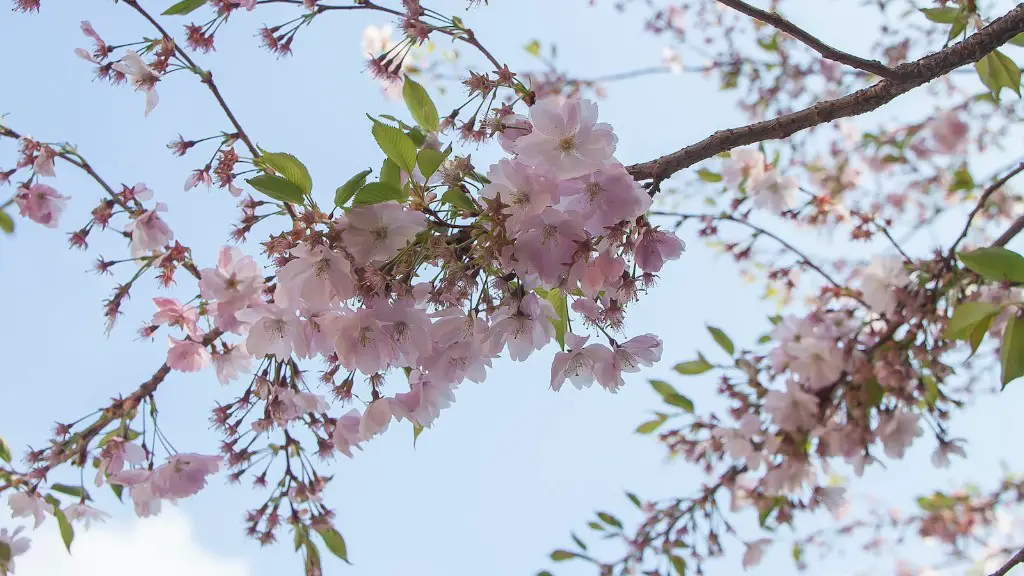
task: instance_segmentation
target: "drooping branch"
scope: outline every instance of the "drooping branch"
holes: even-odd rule
[[[877,109],[899,96],[965,65],[976,62],[1024,30],[1024,5],[1023,3],[965,40],[933,54],[895,68],[900,80],[885,79],[869,87],[840,98],[824,101],[799,111],[772,119],[737,128],[719,131],[701,141],[654,160],[629,166],[627,170],[637,180],[653,180],[657,183],[696,163],[737,147],[767,140],[786,138],[799,131],[841,118],[855,116]]]
[[[752,6],[741,0],[717,0],[722,4],[773,27],[793,37],[820,54],[824,58],[889,79],[899,79],[900,73],[878,61],[861,58],[830,46],[775,12],[768,12]]]

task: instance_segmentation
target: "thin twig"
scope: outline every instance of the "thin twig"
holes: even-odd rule
[[[948,254],[951,257],[960,243],[965,239],[976,216],[984,207],[989,197],[1004,186],[1010,179],[1024,171],[1024,162],[1022,162],[1005,175],[997,180],[984,190],[978,202],[969,215],[966,223],[960,234],[950,248]],[[1009,236],[1003,243],[998,245],[1003,245],[1013,236]]]
[[[868,72],[880,77],[894,80],[899,79],[900,73],[876,60],[867,60],[834,48],[825,43],[775,12],[768,12],[752,6],[741,0],[718,0],[718,2],[762,22],[766,23],[798,40],[818,53],[824,58]]]
[[[637,180],[661,181],[675,173],[696,163],[737,147],[773,139],[782,139],[802,130],[841,118],[855,116],[877,109],[899,96],[967,64],[975,62],[1024,31],[1024,3],[963,41],[921,59],[898,66],[899,80],[884,79],[869,87],[839,98],[820,102],[808,108],[772,119],[737,128],[719,131],[699,142],[657,159],[629,166],[627,170]]]
[[[1011,557],[1009,561],[989,576],[1005,576],[1013,568],[1024,561],[1024,549],[1020,549],[1015,555]]]
[[[1024,228],[1024,216],[1022,216],[1017,218],[1003,234],[993,242],[992,246],[1001,247],[1005,246],[1008,242],[1018,235]]]

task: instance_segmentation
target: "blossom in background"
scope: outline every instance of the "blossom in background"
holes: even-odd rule
[[[683,63],[682,58],[678,51],[669,47],[664,47],[662,50],[661,59],[662,65],[669,70],[672,74],[683,74]]]
[[[900,256],[876,255],[872,259],[868,266],[860,272],[860,288],[863,295],[863,299],[876,313],[890,315],[894,312],[898,302],[896,290],[907,286],[911,280],[904,268],[904,261]]]

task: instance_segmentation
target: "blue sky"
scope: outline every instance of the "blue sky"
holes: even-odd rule
[[[647,498],[694,493],[703,478],[684,464],[667,464],[656,442],[631,432],[658,403],[645,380],[660,377],[674,382],[700,406],[715,404],[713,378],[678,380],[669,367],[700,350],[715,354],[703,323],[719,325],[743,346],[765,331],[771,310],[757,300],[760,288],[739,281],[733,267],[684,229],[688,252],[665,269],[659,285],[631,312],[628,333],[656,332],[666,343],[663,363],[631,379],[619,394],[569,388],[557,394],[548,390],[550,349],[521,364],[498,362],[485,384],[466,383],[458,390],[457,401],[413,447],[410,426],[396,425],[352,460],[338,460],[328,500],[335,506],[355,567],[329,563],[326,574],[396,575],[530,574],[550,566],[547,553],[570,543],[569,530],[580,530],[598,508],[632,519],[625,488]],[[92,80],[90,67],[71,52],[90,44],[77,27],[86,18],[109,43],[122,43],[153,32],[123,4],[44,1],[42,14],[31,17],[0,11],[0,52],[6,81],[0,87],[0,110],[11,127],[43,140],[70,140],[111,183],[145,182],[171,207],[165,218],[199,262],[211,263],[237,216],[234,199],[222,191],[181,191],[185,178],[200,160],[173,158],[164,146],[179,133],[194,138],[228,126],[214,100],[193,77],[175,73],[159,84],[160,106],[144,119],[142,95]],[[94,234],[88,254],[67,250],[64,232],[83,224],[102,191],[68,165],[58,165],[57,189],[73,198],[58,232],[19,219],[17,235],[0,239],[0,295],[6,333],[0,355],[5,360],[0,395],[0,433],[16,448],[45,442],[53,419],[71,420],[137,386],[163,361],[165,346],[135,341],[135,328],[151,315],[155,282],[144,280],[113,334],[104,338],[100,304],[127,269],[110,278],[88,272],[95,256],[119,257],[127,251],[111,234]],[[263,9],[236,17],[217,38],[218,52],[197,58],[215,77],[246,130],[263,148],[294,153],[309,166],[322,204],[351,174],[380,164],[364,113],[404,113],[400,104],[385,101],[363,70],[359,37],[365,25],[389,23],[379,14],[358,12],[327,15],[300,35],[294,58],[278,60],[257,47],[256,29],[276,11]],[[641,33],[643,9],[620,14],[607,1],[588,9],[586,0],[491,2],[492,6],[464,13],[465,0],[433,2],[440,12],[460,14],[494,54],[513,69],[535,66],[522,47],[532,38],[559,44],[559,62],[585,78],[655,65],[667,41]],[[600,117],[616,126],[622,162],[647,160],[744,121],[712,83],[697,77],[663,75],[611,85]],[[925,438],[908,459],[868,474],[854,489],[906,505],[908,496],[967,478],[995,478],[1002,458],[1018,466],[1023,458],[1000,448],[1024,431],[1024,423],[1013,415],[1022,393],[1012,390],[997,399],[983,399],[955,428],[972,440],[971,463],[938,473],[926,463],[933,443]],[[261,502],[261,494],[215,481],[210,489],[181,504],[180,529],[190,519],[194,554],[236,559],[231,569],[245,576],[297,573],[300,561],[287,543],[262,550],[242,534],[244,511]],[[208,406],[232,396],[208,371],[197,376],[172,376],[158,394],[162,427],[180,451],[213,452],[218,438],[207,426]],[[853,8],[830,1],[829,17],[802,21],[833,43],[853,51],[867,47],[851,22],[872,25]],[[85,564],[54,564],[37,552],[25,575],[91,574]],[[155,554],[187,555],[174,538],[153,536]],[[788,552],[778,547],[762,569],[791,572]],[[740,547],[733,546],[720,569],[738,573]],[[474,152],[475,165],[483,168],[498,155],[493,147]],[[912,96],[897,103],[892,114],[904,113],[923,101]],[[846,574],[859,565],[833,560],[834,574]],[[586,568],[559,565],[556,574],[590,574]],[[13,148],[4,146],[0,168],[13,163]],[[120,523],[131,513],[106,501]],[[171,0],[145,2],[155,13]],[[451,96],[438,99],[441,111],[453,104]],[[180,296],[195,290],[183,277]],[[469,63],[482,61],[460,45]],[[101,536],[78,545],[105,545]]]

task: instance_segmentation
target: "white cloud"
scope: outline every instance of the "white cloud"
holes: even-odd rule
[[[244,560],[218,556],[207,550],[197,541],[189,520],[183,511],[165,504],[163,512],[157,517],[121,522],[108,520],[106,524],[94,524],[88,531],[78,525],[71,555],[64,549],[54,520],[49,517],[39,530],[28,533],[32,541],[31,550],[16,559],[16,576],[137,576],[141,573],[150,576],[251,576],[252,572]]]

